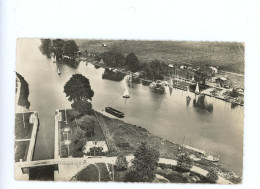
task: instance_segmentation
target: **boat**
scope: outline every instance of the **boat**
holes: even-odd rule
[[[115,109],[110,107],[106,107],[105,110],[106,112],[111,114],[119,118],[123,118],[125,116],[124,113],[119,111]]]
[[[56,56],[54,56],[53,64],[54,63],[56,63]]]
[[[198,94],[196,95],[200,94],[198,82],[196,85],[195,94]]]
[[[219,161],[219,157],[215,157],[211,155],[208,155],[204,157],[204,159],[212,162],[218,162]]]
[[[127,88],[127,86],[123,94],[123,98],[130,98],[129,92]]]

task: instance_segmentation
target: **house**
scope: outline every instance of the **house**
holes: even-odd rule
[[[89,153],[91,148],[96,147],[102,147],[103,149],[102,153],[103,152],[106,153],[108,152],[108,148],[106,142],[104,141],[87,141],[86,146],[85,144],[85,148],[83,152],[87,154],[88,153]]]
[[[182,65],[181,67],[180,65],[180,69],[187,69],[187,66]]]
[[[104,43],[103,42],[101,46],[103,47],[107,47],[108,46]]]
[[[210,66],[212,67],[208,67],[212,70],[213,73],[217,74],[218,73],[218,69],[214,67]]]
[[[173,68],[174,67],[173,64],[169,64],[168,67]]]

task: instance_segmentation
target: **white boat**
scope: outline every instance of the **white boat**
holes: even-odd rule
[[[173,88],[173,82],[172,78],[170,78],[169,83],[169,87],[172,88]]]
[[[211,155],[208,155],[204,157],[204,159],[212,162],[218,162],[219,161],[219,157],[215,157]]]
[[[56,63],[56,56],[54,54],[54,58],[53,63]]]
[[[126,88],[123,94],[123,98],[130,98],[129,92],[127,88]]]
[[[195,94],[200,94],[198,82],[196,85]]]

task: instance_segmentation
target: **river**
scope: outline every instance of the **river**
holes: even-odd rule
[[[82,61],[76,69],[71,68],[66,65],[60,64],[59,68],[61,72],[60,76],[57,75],[57,65],[41,53],[39,49],[41,42],[37,39],[23,39],[17,41],[17,64],[16,69],[25,79],[28,83],[30,92],[29,97],[31,104],[30,111],[38,111],[39,115],[40,123],[35,149],[34,160],[53,158],[54,144],[54,114],[56,109],[70,108],[70,103],[63,92],[63,86],[73,74],[78,73],[82,74],[87,77],[90,81],[91,86],[95,93],[92,102],[94,109],[101,111],[107,106],[111,106],[125,113],[124,121],[144,127],[152,133],[176,143],[182,143],[185,136],[184,143],[198,148],[205,149],[207,153],[220,156],[220,164],[229,169],[234,171],[241,176],[242,175],[243,151],[243,124],[244,112],[243,107],[231,108],[231,104],[226,102],[209,97],[205,98],[207,102],[213,104],[213,112],[211,112],[193,107],[192,102],[196,95],[194,95],[189,105],[186,104],[186,95],[184,91],[174,89],[171,95],[168,90],[164,95],[153,93],[148,87],[141,84],[136,84],[129,92],[131,97],[123,100],[122,95],[126,86],[125,81],[118,82],[102,79],[103,68],[96,69],[92,64],[87,64]]]

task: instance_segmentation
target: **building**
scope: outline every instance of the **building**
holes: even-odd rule
[[[217,74],[218,73],[218,69],[214,67],[210,66],[212,67],[208,67],[212,70],[213,73]]]

